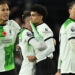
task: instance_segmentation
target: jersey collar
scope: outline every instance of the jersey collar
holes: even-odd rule
[[[43,24],[43,21],[42,23],[34,27],[37,27]]]
[[[6,24],[0,24],[0,26],[6,26]]]

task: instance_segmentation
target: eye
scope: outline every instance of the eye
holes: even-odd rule
[[[8,9],[2,9],[2,11],[6,11],[4,10],[9,11],[9,9]]]
[[[5,9],[2,9],[2,11],[5,11]]]
[[[9,9],[5,9],[8,11],[9,11]]]
[[[35,16],[33,13],[31,16]]]

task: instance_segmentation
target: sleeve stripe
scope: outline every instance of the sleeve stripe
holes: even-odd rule
[[[54,37],[49,37],[44,40],[45,41],[46,41]]]
[[[28,44],[30,40],[34,38],[35,37],[31,37],[30,39],[29,37]]]
[[[75,37],[72,37],[67,40],[74,39],[75,39]]]

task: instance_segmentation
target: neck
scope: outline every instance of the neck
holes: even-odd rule
[[[72,18],[70,19],[75,20],[75,17],[70,16],[69,18]]]
[[[6,24],[6,21],[0,21],[0,25],[2,25]]]
[[[36,24],[33,25],[37,26],[43,23],[44,22],[40,22]]]

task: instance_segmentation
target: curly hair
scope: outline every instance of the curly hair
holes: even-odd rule
[[[46,7],[43,7],[45,6],[38,4],[36,4],[32,6],[30,11],[37,12],[38,14],[43,16],[43,20],[47,18],[46,17],[48,14]]]
[[[72,2],[67,3],[68,8],[71,9],[72,7],[75,3],[75,1],[70,1]]]

